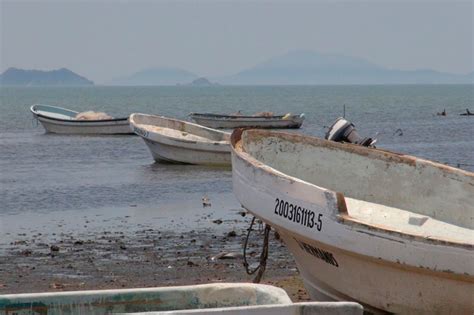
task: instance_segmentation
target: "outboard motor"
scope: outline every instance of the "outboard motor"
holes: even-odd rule
[[[332,124],[325,136],[325,139],[337,142],[347,142],[359,145],[366,146],[372,146],[376,143],[377,139],[367,138],[369,137],[363,138],[357,133],[354,124],[341,117]]]

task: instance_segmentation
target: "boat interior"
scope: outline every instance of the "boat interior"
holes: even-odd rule
[[[154,132],[162,134],[162,135],[180,140],[206,142],[218,142],[229,143],[230,135],[229,133],[216,130],[187,122],[159,116],[139,114],[132,114],[130,121],[139,127],[150,132]]]
[[[41,105],[37,104],[39,105],[34,105],[31,107],[31,111],[35,113],[43,116],[66,120],[74,120],[77,118],[75,118],[78,113],[78,112],[66,109],[59,107],[47,105]]]
[[[350,144],[343,144],[307,136],[261,130],[249,130],[242,133],[241,144],[242,150],[261,162],[287,175],[303,180],[319,187],[343,194],[347,212],[346,216],[351,220],[381,228],[419,236],[454,242],[474,244],[474,201],[474,174],[470,172],[421,159],[377,149],[363,147]]]

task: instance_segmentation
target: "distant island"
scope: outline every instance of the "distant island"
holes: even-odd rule
[[[198,78],[196,74],[182,69],[169,67],[162,67],[158,68],[153,68],[140,71],[133,74],[125,77],[114,79],[106,85],[133,86],[172,86],[181,84],[185,84],[189,82]]]
[[[293,85],[358,84],[466,84],[473,83],[473,73],[462,75],[446,73],[426,69],[406,71],[386,68],[372,63],[364,59],[336,54],[326,54],[310,51],[293,51],[281,56],[270,59],[251,68],[229,76],[214,79],[220,83],[234,85]]]
[[[370,62],[362,58],[347,56],[339,54],[329,54],[312,51],[292,51],[282,55],[271,58],[250,68],[229,76],[215,77],[207,79],[188,71],[179,68],[167,67],[152,68],[140,71],[128,76],[110,81],[105,85],[148,86],[201,86],[224,85],[329,85],[388,84],[474,84],[474,72],[465,75],[446,73],[428,69],[406,70],[390,69]]]
[[[68,69],[64,68],[49,71],[33,70],[27,70],[15,68],[9,68],[0,75],[0,85],[9,86],[87,86],[94,85],[94,82],[87,79],[75,73]]]
[[[196,86],[235,85],[358,85],[363,84],[367,85],[376,84],[384,85],[397,84],[474,84],[474,71],[467,74],[453,74],[428,69],[410,70],[404,70],[392,69],[375,64],[362,58],[347,56],[339,54],[330,54],[311,51],[292,51],[283,55],[274,57],[247,69],[231,75],[211,78],[200,77],[194,73],[186,70],[174,67],[159,67],[142,70],[104,83],[103,85],[128,86]],[[95,85],[93,82],[65,68],[50,71],[26,70],[15,68],[10,68],[0,75],[0,85],[35,86],[74,86]]]
[[[218,85],[218,84],[210,82],[207,78],[201,77],[199,78],[194,80],[190,83],[186,84],[189,86],[211,86]]]

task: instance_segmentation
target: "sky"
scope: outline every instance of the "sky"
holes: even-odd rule
[[[1,19],[0,68],[2,72],[10,67],[47,70],[65,67],[98,83],[102,83],[152,67],[178,67],[206,77],[216,77],[234,74],[273,57],[297,50],[308,50],[326,53],[334,53],[363,58],[380,66],[404,70],[427,69],[463,74],[474,70],[474,1],[383,1],[204,1],[76,1],[72,0],[54,1],[0,0]]]

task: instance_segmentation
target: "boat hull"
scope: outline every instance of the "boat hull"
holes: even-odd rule
[[[37,118],[44,128],[48,133],[67,134],[101,134],[105,135],[124,134],[134,134],[130,128],[128,120],[126,118],[113,120],[101,121],[60,121],[51,119],[44,117],[37,116]]]
[[[355,301],[363,304],[365,308],[374,311],[387,311],[395,313],[401,313],[458,314],[471,314],[474,308],[473,295],[473,285],[469,282],[445,277],[440,273],[427,273],[420,269],[414,268],[401,268],[396,265],[347,252],[313,240],[309,240],[281,229],[277,229],[289,250],[293,255],[309,295],[315,301]]]
[[[193,164],[205,165],[228,166],[231,164],[231,158],[230,151],[224,152],[209,151],[205,149],[196,146],[193,148],[184,148],[178,145],[168,144],[153,141],[145,138],[144,140],[152,155],[154,160],[158,162]]]
[[[453,245],[443,242],[432,242],[428,239],[404,235],[398,232],[368,227],[360,224],[348,223],[344,216],[340,195],[334,192],[288,176],[273,169],[253,158],[241,149],[242,144],[236,142],[236,132],[234,132],[232,142],[232,165],[234,193],[244,208],[270,225],[279,233],[293,255],[312,299],[355,301],[376,310],[398,313],[439,313],[472,314],[474,310],[474,284],[471,246]],[[273,147],[279,147],[278,143],[273,142]]]
[[[289,119],[256,117],[236,118],[229,119],[223,118],[217,118],[199,116],[191,115],[191,118],[197,123],[204,126],[212,128],[223,129],[248,128],[300,128],[303,122],[304,118],[299,116],[293,117]]]

